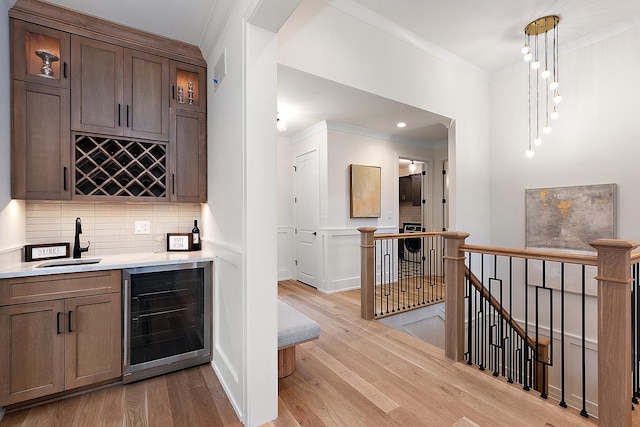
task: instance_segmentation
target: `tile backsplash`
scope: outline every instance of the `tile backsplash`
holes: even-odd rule
[[[401,231],[404,223],[422,223],[422,206],[413,206],[411,202],[400,202],[399,207],[399,222],[398,226]]]
[[[166,232],[190,232],[193,227],[193,221],[198,220],[201,236],[205,236],[201,224],[201,205],[184,203],[138,203],[116,202],[36,202],[26,201],[26,244],[69,242],[73,248],[76,217],[80,217],[82,222],[81,246],[86,247],[89,240],[91,243],[88,252],[82,256],[161,251],[166,251]],[[135,221],[150,221],[151,234],[134,234]]]

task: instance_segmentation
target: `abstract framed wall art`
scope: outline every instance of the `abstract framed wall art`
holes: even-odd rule
[[[350,164],[350,218],[379,218],[381,215],[381,168],[376,166],[370,166]]]
[[[615,222],[616,208],[616,184],[604,184],[580,186],[530,189],[526,189],[526,248],[547,248],[586,251],[594,251],[589,243],[597,239],[614,239],[616,234]]]

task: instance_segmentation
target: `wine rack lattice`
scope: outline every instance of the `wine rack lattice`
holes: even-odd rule
[[[75,135],[75,194],[89,196],[161,197],[166,197],[167,179],[167,146],[163,144],[83,135]]]

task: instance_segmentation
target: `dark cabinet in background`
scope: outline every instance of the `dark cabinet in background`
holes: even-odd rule
[[[411,176],[411,195],[412,193],[411,200],[413,206],[420,206],[422,198],[422,174],[415,174]]]
[[[399,202],[411,202],[413,206],[420,206],[421,204],[422,196],[421,192],[422,188],[422,174],[412,174],[414,175],[404,176],[399,178]]]

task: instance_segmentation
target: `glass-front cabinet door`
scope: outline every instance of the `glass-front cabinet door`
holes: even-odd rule
[[[14,79],[64,88],[70,88],[70,34],[50,28],[14,19],[12,23],[12,37],[13,69]]]
[[[178,108],[193,109],[202,112],[206,112],[206,69],[201,67],[176,61],[171,61],[171,108]]]

